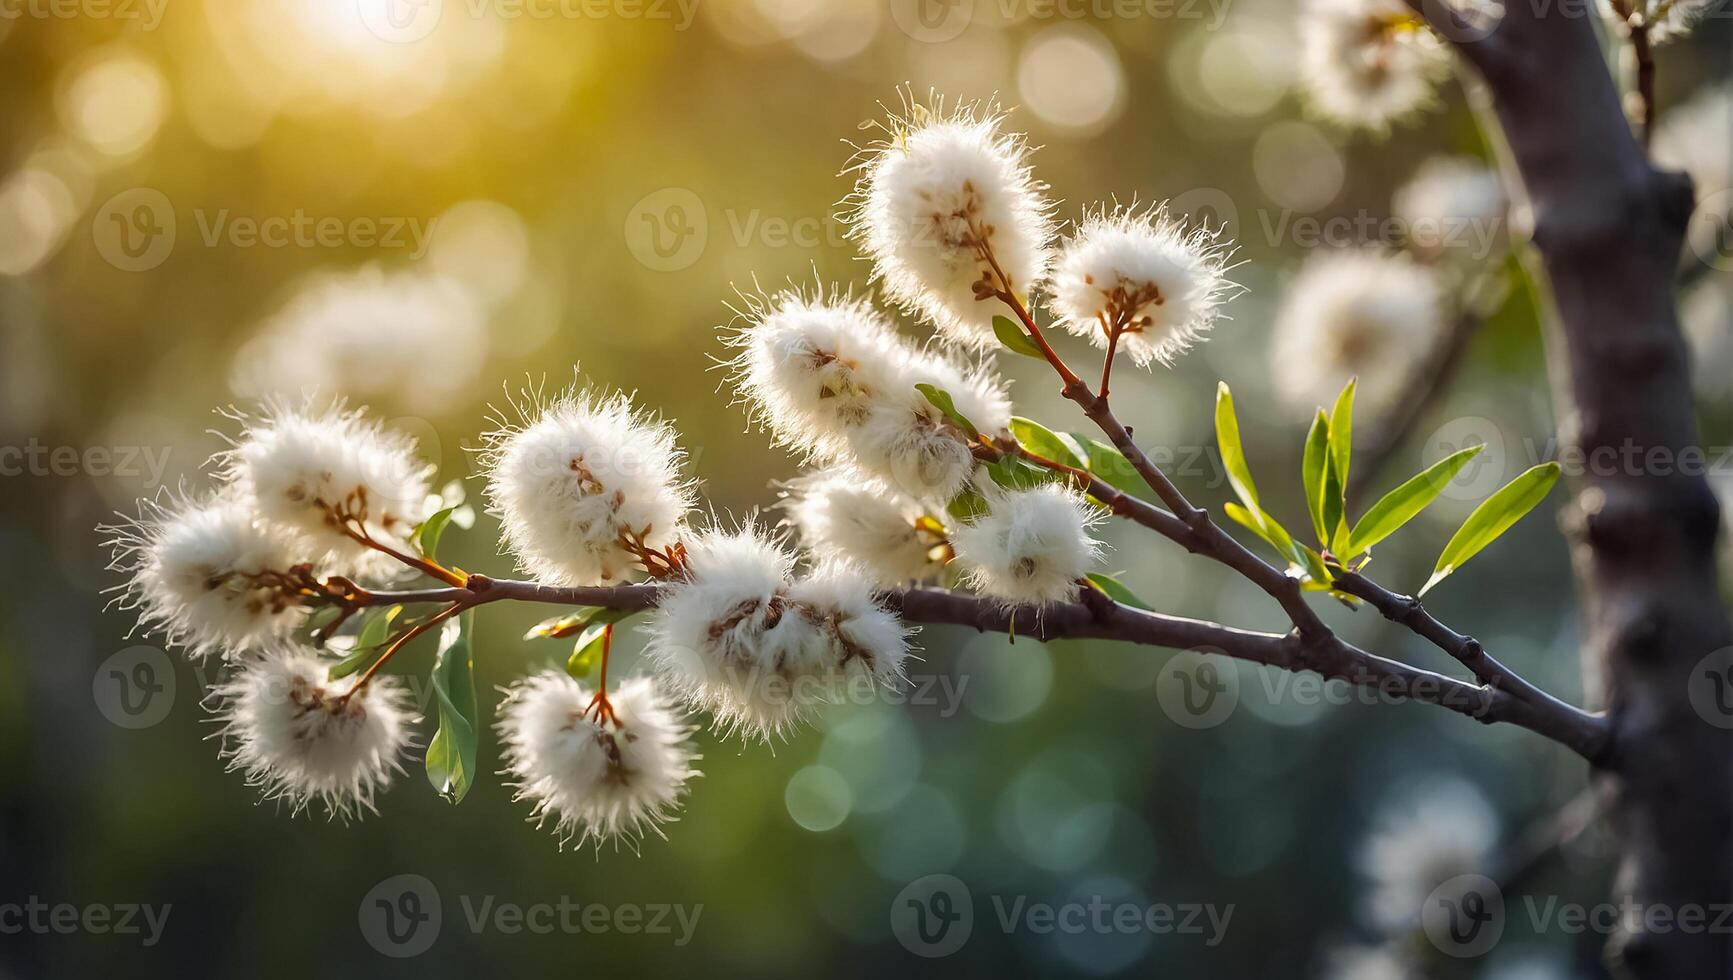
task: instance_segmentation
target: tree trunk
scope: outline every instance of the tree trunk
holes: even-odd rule
[[[1541,277],[1552,293],[1549,333],[1562,451],[1572,492],[1564,520],[1586,617],[1586,665],[1599,673],[1614,734],[1599,777],[1609,781],[1622,856],[1614,898],[1645,914],[1625,914],[1607,949],[1614,973],[1657,980],[1733,976],[1733,937],[1715,926],[1719,910],[1733,901],[1733,731],[1733,714],[1694,710],[1691,686],[1725,682],[1707,677],[1707,657],[1727,653],[1733,633],[1718,593],[1715,551],[1720,512],[1715,497],[1687,451],[1699,452],[1687,352],[1677,321],[1673,283],[1693,196],[1686,177],[1655,171],[1632,134],[1594,29],[1595,6],[1563,0],[1509,0],[1500,26],[1476,40],[1434,0],[1413,0],[1483,75],[1521,185]],[[1680,918],[1701,915],[1694,929]]]

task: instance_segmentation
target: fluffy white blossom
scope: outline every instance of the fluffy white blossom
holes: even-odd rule
[[[1474,786],[1454,777],[1438,781],[1418,796],[1387,808],[1376,819],[1361,857],[1361,868],[1371,886],[1365,908],[1375,924],[1387,930],[1410,927],[1419,921],[1425,900],[1440,885],[1460,875],[1483,873],[1500,832],[1498,816]]]
[[[406,692],[391,677],[375,676],[363,689],[350,694],[358,676],[328,682],[324,663],[298,649],[284,648],[248,662],[212,692],[218,698],[223,750],[231,771],[241,771],[249,785],[259,787],[266,799],[285,800],[296,814],[317,801],[334,817],[347,818],[361,811],[374,811],[373,798],[402,769],[398,757],[411,745],[415,718]]]
[[[782,446],[829,460],[847,453],[851,437],[870,417],[874,400],[909,382],[905,372],[911,349],[886,318],[867,301],[846,294],[790,289],[768,296],[748,296],[744,325],[727,339],[739,351],[732,362],[732,380],[741,398],[749,404],[754,417]]]
[[[841,467],[813,473],[790,483],[786,509],[804,547],[815,556],[844,555],[874,576],[879,585],[893,587],[934,578],[943,568],[942,528],[917,501],[873,479]]]
[[[1137,211],[1123,208],[1088,215],[1061,249],[1052,274],[1050,308],[1066,331],[1090,339],[1099,347],[1108,347],[1110,328],[1123,330],[1117,345],[1142,368],[1157,360],[1167,364],[1201,339],[1219,316],[1221,304],[1232,285],[1224,276],[1224,262],[1230,249],[1217,241],[1217,235],[1199,226],[1188,230],[1182,221],[1166,213],[1164,206]]]
[[[1479,161],[1465,157],[1434,157],[1422,165],[1411,180],[1396,192],[1392,199],[1393,212],[1406,228],[1409,248],[1422,257],[1450,256],[1478,262],[1491,257],[1507,240],[1507,199],[1499,176]]]
[[[678,473],[684,457],[670,425],[635,410],[626,396],[600,397],[592,394],[566,392],[544,406],[519,408],[520,419],[488,434],[482,460],[491,508],[501,521],[504,544],[525,572],[548,584],[587,586],[616,581],[630,574],[636,563],[635,549],[663,550],[678,541],[693,500],[692,487]]]
[[[1303,0],[1299,18],[1300,78],[1311,106],[1327,119],[1384,134],[1395,123],[1436,103],[1434,85],[1449,69],[1449,54],[1443,43],[1402,0]]]
[[[989,511],[972,523],[955,528],[951,537],[958,561],[966,570],[965,583],[983,594],[1012,603],[1043,603],[1069,600],[1077,594],[1078,584],[1095,562],[1102,548],[1089,531],[1102,517],[1083,497],[1057,484],[1048,483],[1025,490],[997,493],[989,497]]]
[[[337,572],[385,577],[402,574],[402,565],[355,539],[363,535],[398,547],[426,513],[432,467],[417,458],[415,441],[336,403],[320,410],[271,402],[261,416],[239,416],[244,428],[223,458],[223,474],[239,495],[253,500],[262,518],[297,531],[326,554]]]
[[[864,302],[843,295],[819,296],[792,290],[752,301],[746,323],[729,340],[739,351],[733,362],[735,386],[752,408],[754,417],[778,442],[822,462],[845,461],[921,500],[946,500],[965,484],[975,466],[967,435],[950,422],[917,388],[926,383],[949,393],[959,411],[985,434],[1007,429],[1012,411],[1003,381],[984,366],[959,364],[931,350],[919,350],[897,336],[887,321]]]
[[[532,820],[539,826],[550,816],[563,843],[576,837],[579,846],[590,841],[641,837],[645,829],[661,834],[659,825],[672,819],[699,757],[689,739],[691,728],[649,678],[628,679],[606,697],[614,718],[600,718],[592,691],[563,672],[550,670],[522,679],[507,690],[496,725],[503,746],[504,774],[514,779],[517,800],[533,800]]]
[[[982,433],[992,434],[1008,429],[1012,409],[999,378],[984,367],[964,368],[929,352],[914,355],[907,364],[906,383],[875,400],[871,414],[851,440],[852,459],[859,468],[879,476],[920,501],[948,501],[968,482],[976,464],[967,436],[915,385],[928,384],[949,394],[957,411]]]
[[[882,126],[888,136],[863,148],[853,164],[858,176],[849,214],[850,232],[873,262],[889,298],[931,321],[944,337],[986,350],[997,344],[990,320],[1004,307],[981,293],[1006,287],[1026,295],[1044,279],[1050,258],[1051,206],[1041,195],[1045,187],[1033,178],[1023,137],[1002,132],[1003,115],[996,104],[963,103],[946,110],[942,103],[930,107],[912,103]]]
[[[358,396],[389,396],[416,410],[431,410],[473,383],[487,359],[487,312],[468,289],[455,280],[418,273],[388,272],[371,264],[352,271],[322,272],[308,278],[280,311],[267,318],[236,355],[231,380],[236,392],[251,397],[337,391]]]
[[[688,579],[666,586],[651,622],[652,639],[646,651],[670,686],[694,708],[710,711],[720,729],[768,738],[797,724],[812,706],[834,699],[837,686],[858,677],[873,683],[898,684],[908,649],[900,620],[873,599],[871,578],[843,564],[824,567],[807,579],[795,580],[793,555],[753,526],[734,533],[708,532],[690,543]]]
[[[1278,394],[1295,407],[1307,409],[1329,403],[1350,378],[1359,377],[1358,402],[1368,416],[1381,414],[1407,391],[1414,368],[1427,362],[1447,329],[1444,297],[1435,272],[1405,256],[1363,249],[1314,254],[1287,289],[1275,321],[1270,349],[1272,374]]]
[[[225,657],[247,654],[289,634],[305,620],[307,612],[296,594],[297,583],[312,569],[299,559],[293,535],[256,517],[251,502],[226,494],[204,499],[168,497],[142,502],[139,517],[103,530],[113,534],[114,568],[128,575],[120,605],[138,611],[140,625],[198,658],[217,652]]]

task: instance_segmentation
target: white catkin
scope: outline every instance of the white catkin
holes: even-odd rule
[[[911,103],[881,126],[888,136],[861,149],[852,165],[857,181],[846,220],[890,299],[931,322],[944,338],[987,351],[998,345],[990,320],[1004,309],[995,300],[979,298],[977,284],[1003,288],[1002,273],[1012,290],[1026,295],[1043,283],[1051,257],[1052,209],[1028,163],[1029,149],[1023,137],[1003,132],[1004,115],[995,103],[974,103],[922,105]]]
[[[927,512],[917,501],[872,478],[845,468],[831,468],[804,476],[790,483],[785,508],[804,548],[817,559],[837,555],[847,556],[873,575],[878,584],[889,588],[934,578],[943,570],[943,556],[938,537],[918,525]]]
[[[252,653],[289,635],[306,620],[307,611],[288,576],[303,560],[297,536],[257,517],[252,501],[226,493],[200,499],[171,493],[141,503],[138,517],[99,529],[112,536],[108,542],[114,556],[110,567],[128,576],[118,604],[137,611],[141,628],[198,659],[208,656],[237,657]]]
[[[870,576],[848,565],[828,565],[804,579],[795,577],[793,555],[752,525],[735,533],[709,532],[694,539],[689,550],[689,578],[664,586],[660,604],[651,617],[648,655],[666,683],[695,709],[710,712],[719,730],[767,740],[796,726],[814,706],[836,700],[842,686],[857,678],[871,684],[898,684],[908,652],[903,629],[897,617],[877,604]]]
[[[261,518],[295,531],[321,551],[333,572],[388,579],[405,573],[398,561],[354,539],[360,534],[402,550],[410,531],[426,514],[432,466],[417,458],[415,441],[337,403],[321,408],[270,400],[258,416],[238,415],[243,427],[232,448],[221,457],[221,475],[238,496],[252,499]]]
[[[1277,393],[1291,406],[1304,411],[1329,403],[1350,378],[1358,377],[1358,408],[1369,416],[1382,415],[1410,389],[1412,366],[1427,363],[1448,329],[1444,295],[1435,271],[1403,255],[1356,249],[1319,253],[1310,258],[1286,291],[1275,320],[1270,348],[1271,370]]]
[[[308,651],[285,647],[245,663],[214,691],[223,749],[231,771],[238,771],[268,799],[285,801],[296,814],[317,802],[334,818],[343,819],[374,810],[374,798],[402,769],[399,758],[411,745],[415,718],[407,693],[393,677],[378,676],[347,699],[358,678],[355,674],[338,681],[326,681],[326,666]]]
[[[966,570],[964,582],[981,593],[1008,603],[1043,603],[1067,601],[1076,595],[1081,580],[1097,560],[1101,546],[1089,532],[1103,515],[1079,495],[1051,482],[1029,489],[988,495],[989,512],[954,530],[952,537],[958,563]]]
[[[1220,315],[1220,306],[1233,286],[1224,276],[1224,263],[1232,247],[1218,241],[1217,235],[1200,227],[1189,228],[1161,206],[1140,210],[1103,208],[1086,216],[1069,239],[1063,243],[1052,274],[1050,307],[1062,328],[1105,349],[1109,342],[1108,325],[1124,324],[1117,348],[1143,368],[1157,361],[1167,365],[1204,337]]]
[[[1393,125],[1437,104],[1435,86],[1450,68],[1450,55],[1443,43],[1402,0],[1302,0],[1299,13],[1299,75],[1310,109],[1333,122],[1385,135]]]
[[[596,717],[593,691],[562,671],[549,670],[522,679],[507,690],[496,725],[503,747],[504,771],[517,790],[515,799],[533,801],[531,820],[539,826],[551,817],[562,844],[627,840],[634,844],[647,830],[662,837],[661,825],[672,820],[699,758],[689,737],[692,729],[650,677],[629,678],[607,696],[617,723]]]
[[[898,337],[887,321],[865,303],[840,294],[816,295],[793,290],[752,300],[745,324],[729,338],[738,351],[733,363],[733,383],[759,423],[780,443],[819,463],[845,462],[921,501],[946,502],[967,483],[976,465],[966,433],[950,422],[918,386],[929,385],[950,394],[957,409],[981,432],[994,435],[1008,429],[1012,409],[1003,381],[987,367],[954,361],[935,351],[919,349]]]
[[[684,457],[670,425],[634,409],[626,397],[566,392],[545,405],[522,407],[517,422],[504,421],[486,436],[482,459],[491,511],[501,520],[503,544],[524,571],[545,584],[588,586],[621,581],[636,568],[636,547],[661,551],[679,540],[695,495],[679,474]]]
[[[1500,177],[1477,159],[1462,157],[1437,157],[1428,160],[1392,198],[1392,212],[1405,228],[1408,248],[1422,258],[1447,259],[1462,262],[1484,262],[1502,254],[1508,242],[1507,198]]]

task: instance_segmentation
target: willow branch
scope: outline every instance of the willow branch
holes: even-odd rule
[[[1157,512],[1163,519],[1146,524],[1191,551],[1211,558],[1238,572],[1278,601],[1295,627],[1295,638],[1303,650],[1330,652],[1343,659],[1342,670],[1363,668],[1369,655],[1342,641],[1307,603],[1300,582],[1256,555],[1213,522],[1207,511],[1193,505],[1136,444],[1129,429],[1114,414],[1106,398],[1093,392],[1074,374],[1062,370],[1063,396],[1077,404],[1172,511],[1171,515],[1132,497],[1125,498]],[[1429,615],[1416,600],[1390,592],[1361,576],[1354,576],[1355,584],[1366,593],[1363,598],[1403,622],[1467,665],[1483,685],[1479,688],[1525,706],[1575,732],[1571,738],[1585,756],[1594,759],[1604,749],[1604,720],[1546,694],[1488,655],[1478,641],[1449,629]],[[1000,294],[1044,350],[1050,350],[1033,316],[1013,293]],[[1082,472],[1019,450],[1027,458],[1088,478],[1092,488],[1102,482]],[[1345,676],[1309,663],[1304,667],[1331,677]],[[1055,353],[1048,361],[1062,365]]]
[[[1563,702],[1534,685],[1493,657],[1477,639],[1454,630],[1432,616],[1417,598],[1392,592],[1358,573],[1343,571],[1335,575],[1333,585],[1341,591],[1365,600],[1389,621],[1406,627],[1464,665],[1482,684],[1508,691],[1521,699],[1537,705],[1574,711],[1578,709]]]
[[[1586,757],[1594,757],[1604,742],[1602,719],[1562,705],[1535,705],[1495,686],[1470,683],[1368,653],[1327,632],[1316,637],[1249,631],[1206,621],[1164,615],[1100,601],[1009,607],[995,600],[941,589],[913,588],[881,592],[877,599],[909,623],[958,626],[1046,641],[1065,639],[1100,639],[1179,650],[1201,650],[1290,671],[1309,671],[1371,691],[1383,700],[1420,702],[1440,706],[1485,723],[1510,723],[1553,740]],[[462,609],[505,600],[634,611],[652,609],[659,601],[660,587],[654,583],[603,587],[557,587],[472,574],[465,587],[359,592],[352,601],[360,607],[434,602]]]

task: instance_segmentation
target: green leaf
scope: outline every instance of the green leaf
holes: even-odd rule
[[[604,638],[612,623],[592,623],[584,631],[574,645],[574,649],[566,664],[567,673],[574,678],[582,679],[590,673],[600,658],[606,644]]]
[[[1295,547],[1300,554],[1302,567],[1306,570],[1311,585],[1316,588],[1326,588],[1332,582],[1333,578],[1320,554],[1314,550],[1296,542]]]
[[[1543,501],[1560,477],[1560,465],[1554,461],[1529,469],[1485,500],[1468,518],[1446,546],[1438,561],[1433,574],[1421,591],[1423,595],[1495,540]]]
[[[1302,550],[1280,524],[1263,512],[1255,512],[1232,502],[1224,503],[1224,510],[1231,519],[1252,531],[1272,547],[1286,563],[1304,565]]]
[[[1354,526],[1346,553],[1339,556],[1344,561],[1364,552],[1396,531],[1424,510],[1456,476],[1485,447],[1477,445],[1451,454],[1402,484],[1379,500]]]
[[[1149,489],[1130,461],[1116,448],[1099,440],[1075,434],[1068,435],[1083,448],[1088,470],[1098,478],[1123,492],[1135,496],[1145,493]]]
[[[966,488],[954,497],[947,505],[947,513],[959,521],[967,523],[988,512],[990,509],[984,497],[977,491]]]
[[[1065,478],[1064,474],[1033,464],[1019,457],[1007,456],[995,462],[987,464],[986,468],[992,480],[1001,487],[1013,490],[1023,490]]]
[[[410,541],[422,556],[431,559],[436,559],[439,542],[446,527],[451,521],[456,509],[455,505],[443,509],[433,514],[415,528],[410,537]]]
[[[1215,413],[1216,433],[1225,468],[1232,488],[1246,508],[1254,513],[1261,513],[1256,488],[1245,457],[1231,391],[1225,382],[1219,382]]]
[[[1325,521],[1325,475],[1329,465],[1329,452],[1328,416],[1320,408],[1308,433],[1303,454],[1302,476],[1308,511],[1320,544],[1327,542],[1330,536],[1331,525]]]
[[[428,744],[425,755],[426,776],[441,797],[454,804],[460,802],[471,787],[476,770],[478,728],[472,657],[473,611],[467,611],[441,625],[438,650],[431,674],[432,685],[438,701],[439,728]]]
[[[635,615],[635,611],[618,610],[605,607],[584,607],[572,612],[544,620],[528,630],[522,639],[527,640],[543,638],[559,639],[577,634],[594,624],[616,623]]]
[[[369,618],[356,638],[355,643],[348,655],[327,670],[327,679],[334,680],[348,676],[371,664],[383,651],[392,623],[403,611],[403,606],[397,605]]]
[[[1079,469],[1087,469],[1087,450],[1068,434],[1054,432],[1037,422],[1020,416],[1014,416],[1010,422],[1011,432],[1021,446],[1030,452]]]
[[[950,394],[937,386],[926,383],[917,383],[916,387],[930,403],[936,407],[951,421],[966,432],[972,438],[979,438],[979,432],[972,422],[958,411]]]
[[[1127,587],[1115,577],[1099,573],[1091,573],[1086,576],[1089,583],[1119,604],[1147,611],[1154,611]]]
[[[1329,442],[1337,476],[1343,487],[1347,486],[1350,467],[1352,444],[1353,411],[1358,378],[1351,378],[1340,393],[1330,414],[1329,427]]]
[[[1045,360],[1045,355],[1023,327],[1006,316],[997,315],[992,318],[992,326],[995,334],[1003,346],[1016,353],[1038,359]]]

